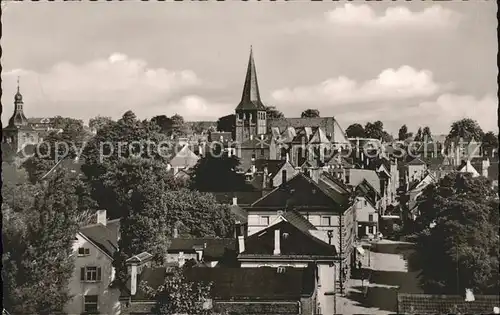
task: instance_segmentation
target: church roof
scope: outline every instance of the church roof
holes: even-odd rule
[[[260,96],[256,70],[252,51],[251,49],[249,59],[245,81],[241,101],[235,110],[266,110],[266,108],[261,101]]]

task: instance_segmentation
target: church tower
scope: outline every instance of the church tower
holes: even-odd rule
[[[18,152],[23,149],[26,144],[34,144],[38,143],[38,133],[34,129],[28,122],[23,110],[23,97],[21,93],[20,94],[19,78],[18,80],[17,92],[14,97],[14,112],[9,121],[7,127],[2,130],[3,137],[2,142],[11,144],[12,149]]]
[[[253,137],[254,138],[267,133],[267,126],[266,109],[265,105],[261,102],[255,65],[251,48],[245,81],[241,101],[235,110],[236,122],[235,135],[234,139],[239,143],[245,142]]]

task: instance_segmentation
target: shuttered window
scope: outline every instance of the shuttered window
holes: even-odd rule
[[[101,281],[102,277],[102,271],[101,267],[89,266],[85,267],[82,267],[80,273],[80,280],[86,282],[96,282]]]

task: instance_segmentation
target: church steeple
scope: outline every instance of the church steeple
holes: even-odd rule
[[[253,55],[252,47],[250,47],[250,54],[248,63],[246,76],[241,100],[236,110],[265,110],[265,105],[261,102],[257,77],[256,69],[254,60]]]
[[[28,121],[23,111],[23,99],[22,95],[20,92],[19,76],[17,82],[17,92],[14,97],[14,106],[15,104],[14,112],[12,116],[9,120],[8,128],[9,127],[13,127],[24,126],[28,125]]]

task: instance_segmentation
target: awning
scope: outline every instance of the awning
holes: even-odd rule
[[[360,255],[364,255],[365,254],[365,250],[361,247],[363,246],[356,246],[356,250]]]

